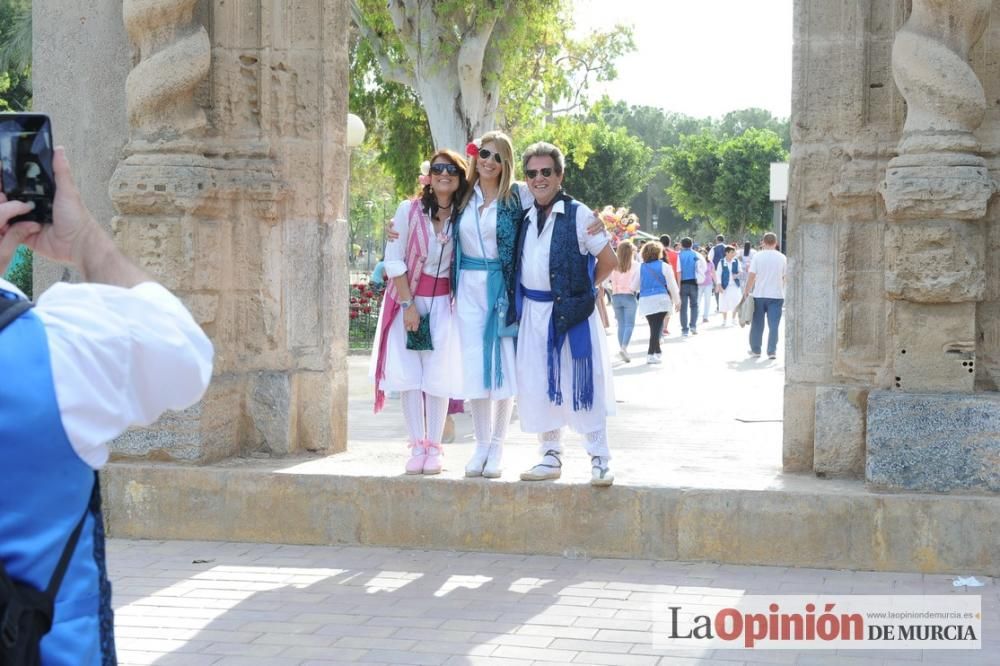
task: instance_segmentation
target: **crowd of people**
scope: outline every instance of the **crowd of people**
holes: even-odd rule
[[[465,156],[439,149],[431,157],[417,197],[401,202],[387,230],[387,247],[380,268],[387,285],[369,370],[375,385],[375,412],[382,410],[388,393],[398,394],[408,435],[407,474],[438,474],[441,470],[448,404],[469,404],[476,446],[464,469],[467,477],[498,478],[502,473],[503,449],[516,398],[522,431],[538,434],[539,461],[519,476],[526,482],[560,478],[564,428],[582,435],[591,463],[591,485],[608,487],[613,483],[606,423],[615,406],[610,358],[599,301],[607,291],[618,323],[619,358],[631,363],[629,348],[637,314],[645,316],[650,329],[647,364],[662,363],[661,336],[667,334],[671,312],[680,312],[681,336],[696,335],[714,305],[723,313],[723,326],[750,300],[755,303],[749,353],[759,356],[765,319],[770,329],[767,352],[774,359],[784,291],[784,260],[773,234],[765,234],[762,249],[727,245],[721,235],[714,246],[701,248],[686,237],[674,246],[667,235],[638,247],[623,241],[615,250],[600,218],[563,190],[564,156],[558,147],[541,141],[527,148],[519,160],[526,181],[516,183],[513,144],[506,134],[494,130],[468,144]]]
[[[680,312],[681,337],[698,334],[698,323],[708,323],[712,311],[722,314],[722,327],[738,322],[737,311],[749,301],[752,307],[749,354],[760,357],[765,322],[769,331],[767,353],[770,359],[776,358],[779,325],[783,307],[786,263],[785,257],[777,248],[777,236],[768,232],[763,237],[759,250],[746,240],[741,247],[725,243],[724,236],[718,235],[714,246],[699,246],[686,236],[673,246],[669,235],[662,235],[658,241],[632,242],[622,242],[617,249],[617,263],[608,281],[618,332],[619,356],[626,362],[631,362],[629,347],[637,313],[646,317],[650,330],[646,361],[650,364],[661,364],[661,342],[669,333],[668,325],[671,312]],[[641,261],[632,260],[637,251]]]

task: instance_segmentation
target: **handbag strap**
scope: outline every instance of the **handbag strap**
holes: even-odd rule
[[[0,330],[2,330],[8,325],[33,306],[31,301],[23,299],[8,299],[0,296]]]

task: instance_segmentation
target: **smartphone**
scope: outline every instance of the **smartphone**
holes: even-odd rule
[[[30,201],[35,203],[35,209],[27,214],[13,218],[9,222],[31,221],[46,223],[52,223],[52,209],[55,193],[55,182],[53,168],[53,145],[50,119],[45,114],[27,113],[0,113],[0,186],[8,200]]]

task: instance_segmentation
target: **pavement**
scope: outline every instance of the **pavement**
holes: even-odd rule
[[[670,320],[670,334],[663,343],[662,365],[647,365],[648,324],[639,317],[630,346],[632,361],[627,364],[616,355],[618,347],[613,314],[607,341],[612,357],[618,415],[609,418],[608,429],[616,482],[637,486],[734,488],[756,490],[803,487],[815,483],[815,478],[781,473],[784,369],[783,341],[776,360],[748,356],[748,327],[722,326],[720,315],[712,314],[708,323],[699,323],[699,334],[685,338],[680,335],[679,315]],[[372,385],[368,378],[368,355],[349,356],[349,449],[344,453],[293,463],[295,473],[393,476],[401,473],[408,453],[406,434],[398,401],[389,399],[382,414],[372,415]],[[515,411],[505,446],[503,482],[517,482],[519,473],[537,462],[537,436],[521,432]],[[445,447],[443,478],[463,478],[464,466],[474,449],[471,414],[456,414],[456,440]],[[565,452],[562,483],[581,483],[590,480],[590,464],[579,435],[564,434]],[[831,489],[841,482],[831,480]]]
[[[606,559],[376,548],[111,539],[107,553],[115,594],[117,644],[120,664],[291,666],[347,664],[402,664],[523,666],[565,664],[658,665],[810,664],[820,666],[1000,665],[1000,592],[996,580],[981,576],[982,588],[954,588],[951,576],[620,559]],[[747,329],[721,326],[715,314],[696,336],[681,339],[676,315],[663,348],[663,365],[645,365],[646,324],[640,319],[631,347],[633,362],[614,361],[618,414],[608,422],[617,485],[755,489],[859,487],[857,480],[825,480],[781,473],[783,345],[776,361],[747,357]],[[983,649],[976,651],[865,651],[657,650],[654,609],[669,601],[693,608],[734,600],[746,594],[891,594],[980,594],[983,608]],[[397,402],[391,401],[383,414],[372,416],[366,357],[350,357],[349,451],[333,456],[289,459],[282,472],[366,476],[400,476],[406,456],[405,433]],[[517,473],[535,462],[535,436],[521,433],[515,418],[509,433],[504,477],[495,481],[476,479],[467,483],[519,483]],[[446,446],[444,474],[420,480],[459,479],[473,447],[471,417],[458,414],[456,443]],[[576,436],[570,435],[562,483],[586,483],[590,465]],[[608,345],[616,351],[613,322]]]
[[[121,665],[303,666],[424,664],[445,666],[682,665],[794,664],[832,666],[994,665],[1000,662],[1000,594],[996,579],[982,578],[985,588],[956,589],[948,576],[634,560],[590,559],[374,548],[197,542],[109,541],[108,555],[116,609],[116,641]],[[745,594],[981,594],[983,611],[983,648],[976,651],[914,651],[658,650],[654,645],[654,608],[669,602],[690,609],[734,601]]]

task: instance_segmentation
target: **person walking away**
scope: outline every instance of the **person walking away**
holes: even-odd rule
[[[707,268],[705,259],[701,254],[692,249],[692,238],[686,237],[681,240],[681,249],[678,260],[681,275],[680,292],[680,312],[682,331],[682,336],[687,337],[689,333],[697,335],[698,309],[698,292],[699,284],[704,278]]]
[[[650,241],[643,246],[641,252],[642,263],[639,271],[633,278],[632,289],[639,293],[639,311],[646,317],[650,330],[650,334],[647,353],[647,364],[658,364],[662,362],[659,334],[665,314],[675,307],[679,307],[679,292],[672,267],[661,259],[663,249],[659,242]]]
[[[750,337],[750,356],[760,357],[764,325],[766,319],[768,331],[767,354],[769,359],[776,359],[778,328],[781,320],[785,289],[787,259],[777,248],[777,236],[769,231],[763,238],[763,248],[753,258],[750,265],[748,281],[748,292],[754,297],[754,312],[751,324]]]
[[[718,291],[718,274],[714,266],[708,259],[709,255],[708,251],[703,249],[701,252],[706,261],[706,273],[704,278],[699,284],[699,308],[702,318],[702,323],[708,323],[709,320],[708,315],[711,311],[711,307],[713,303],[713,297]]]
[[[740,262],[736,256],[736,247],[728,246],[723,260],[720,264],[719,277],[720,303],[719,307],[723,317],[723,326],[728,326],[728,314],[733,313],[733,321],[736,321],[736,310],[742,298]]]
[[[619,347],[619,356],[627,363],[631,361],[627,348],[633,333],[637,309],[636,290],[633,286],[633,278],[638,273],[639,265],[633,258],[635,253],[634,247],[631,242],[621,242],[616,252],[618,262],[611,274],[610,278],[612,297],[612,305],[615,315]]]
[[[679,252],[672,247],[671,238],[668,234],[662,234],[659,240],[664,250],[662,259],[670,265],[675,274],[675,283],[680,284],[679,261]],[[670,319],[673,309],[665,314],[663,329],[663,336],[669,335],[668,329]]]

